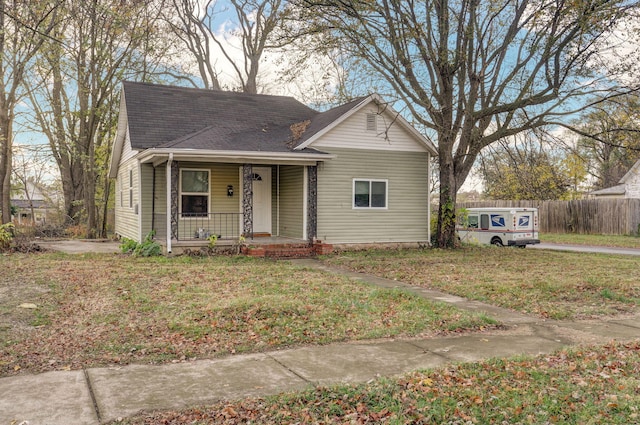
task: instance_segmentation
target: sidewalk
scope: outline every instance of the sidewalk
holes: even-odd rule
[[[0,379],[0,424],[30,425],[97,424],[133,415],[143,410],[171,409],[204,404],[224,399],[239,399],[251,396],[266,396],[316,385],[365,382],[378,376],[394,376],[417,369],[438,367],[448,363],[524,354],[543,354],[582,341],[595,343],[640,338],[640,322],[635,318],[606,321],[564,322],[547,321],[442,293],[408,286],[403,283],[328,267],[315,260],[294,260],[300,267],[320,267],[331,272],[345,274],[371,284],[387,287],[404,287],[427,298],[455,304],[459,308],[482,311],[508,325],[509,330],[453,337],[401,339],[313,346],[264,353],[232,356],[224,358],[154,366],[134,365],[73,371],[60,371]]]

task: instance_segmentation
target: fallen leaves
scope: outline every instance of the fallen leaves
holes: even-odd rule
[[[128,424],[139,425],[185,424],[189,423],[208,424],[327,424],[430,423],[457,424],[512,423],[603,423],[624,425],[638,422],[640,399],[640,340],[629,343],[616,343],[591,347],[583,346],[544,356],[506,360],[497,359],[475,363],[453,365],[434,370],[412,373],[398,379],[381,378],[358,386],[318,387],[304,392],[287,394],[265,399],[249,399],[234,403],[229,402],[177,412],[158,412],[127,420]],[[614,372],[621,379],[612,379]]]
[[[70,257],[62,261],[56,255],[34,255],[2,260],[4,275],[0,277],[0,283],[21,279],[28,279],[49,290],[45,298],[29,297],[39,307],[34,310],[19,309],[19,313],[31,320],[25,324],[28,332],[7,331],[6,350],[0,353],[0,375],[55,370],[68,366],[75,369],[113,364],[178,362],[230,354],[252,352],[303,344],[323,344],[338,341],[431,334],[451,329],[474,330],[491,325],[487,318],[428,301],[399,290],[377,289],[343,277],[275,262],[235,257],[215,257],[203,259],[135,259],[119,256]]]

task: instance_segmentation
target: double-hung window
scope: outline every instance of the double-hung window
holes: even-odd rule
[[[203,217],[208,215],[209,209],[209,170],[182,169],[180,176],[180,187],[181,215],[184,217]]]
[[[387,196],[388,180],[360,179],[353,179],[353,208],[380,209],[387,209]]]

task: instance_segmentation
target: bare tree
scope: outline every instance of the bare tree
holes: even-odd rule
[[[397,95],[402,105],[407,107],[416,122],[426,127],[437,142],[440,179],[437,243],[441,248],[455,245],[455,207],[457,191],[463,184],[482,149],[504,138],[552,123],[563,123],[563,118],[585,107],[587,96],[598,94],[609,96],[627,91],[613,73],[629,72],[630,68],[614,67],[599,55],[620,25],[637,19],[638,2],[634,1],[583,1],[579,2],[512,0],[483,1],[477,0],[456,0],[417,1],[396,0],[358,1],[298,0],[297,4],[308,14],[299,19],[308,21],[307,31],[333,35],[349,54],[362,58]],[[633,66],[632,60],[617,63]]]
[[[99,209],[96,203],[97,185],[105,181],[103,202],[108,202],[109,182],[102,179],[110,152],[109,127],[116,125],[113,112],[117,107],[117,89],[124,78],[137,76],[148,77],[147,48],[150,42],[149,34],[155,34],[161,4],[153,0],[124,3],[118,0],[69,0],[63,5],[64,21],[55,28],[55,39],[61,42],[51,42],[38,58],[36,74],[31,81],[30,97],[36,123],[48,139],[53,155],[60,171],[68,223],[78,223],[86,221],[88,238],[96,236],[104,226],[98,223]]]
[[[203,4],[202,0],[171,0],[173,5],[172,14],[167,19],[176,37],[181,41],[197,64],[199,75],[205,88],[219,90],[223,87],[219,76],[227,64],[243,92],[257,93],[260,66],[264,53],[277,45],[271,43],[272,36],[281,21],[284,10],[285,0],[229,0],[229,5],[236,20],[228,31],[218,32],[216,26],[222,27],[226,10],[215,9],[220,4],[215,0],[206,0]],[[235,47],[229,44],[226,37],[237,38],[240,42],[240,47]],[[234,50],[239,48],[241,56],[236,55]]]
[[[616,185],[632,166],[640,157],[640,99],[637,94],[629,96],[623,96],[603,103],[593,110],[581,115],[572,128],[576,132],[580,135],[579,146],[585,153],[590,166],[591,173],[595,178],[595,188],[600,189]]]
[[[32,225],[36,224],[35,220],[34,199],[37,191],[41,191],[45,184],[45,179],[51,174],[51,158],[47,148],[41,145],[16,145],[13,157],[12,177],[19,192],[28,203],[30,209]]]
[[[486,148],[479,156],[479,170],[484,182],[484,195],[489,199],[518,200],[550,200],[565,199],[570,196],[572,181],[571,170],[565,166],[566,152],[562,149],[554,149],[552,142],[544,139],[544,132],[531,131],[523,133],[508,139],[504,139]]]
[[[2,213],[0,223],[8,223],[11,219],[10,202],[12,163],[13,129],[16,106],[24,94],[22,87],[24,78],[31,61],[41,47],[56,21],[56,2],[42,1],[35,4],[18,0],[2,0],[0,4],[0,209]]]

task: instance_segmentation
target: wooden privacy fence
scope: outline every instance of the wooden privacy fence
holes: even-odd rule
[[[589,199],[585,200],[561,201],[486,201],[458,203],[456,208],[491,207],[509,207],[538,208],[539,212],[540,231],[551,233],[603,234],[612,235],[638,235],[640,230],[640,199]]]

